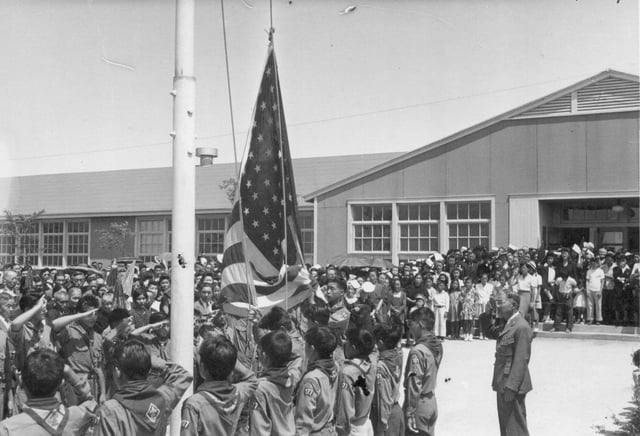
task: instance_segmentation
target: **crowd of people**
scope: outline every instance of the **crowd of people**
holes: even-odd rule
[[[220,288],[221,265],[202,257],[194,270],[194,368],[183,368],[171,362],[170,347],[171,276],[164,264],[127,266],[115,262],[106,268],[99,264],[62,270],[4,265],[0,287],[0,434],[35,434],[164,435],[169,415],[193,381],[196,393],[183,403],[181,435],[368,435],[433,434],[437,416],[435,385],[445,339],[479,340],[498,337],[504,323],[500,308],[508,299],[535,331],[542,322],[554,322],[554,329],[570,331],[576,322],[637,325],[640,258],[627,252],[615,253],[586,244],[554,251],[527,249],[463,249],[406,262],[389,269],[308,265],[312,278],[310,299],[288,311],[278,307],[252,310],[244,319],[223,312],[225,298]],[[402,346],[410,347],[406,366],[402,368]],[[123,286],[123,277],[131,271],[130,286]]]

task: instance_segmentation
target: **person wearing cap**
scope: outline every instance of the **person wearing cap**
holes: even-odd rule
[[[555,281],[558,287],[557,297],[556,316],[553,329],[550,331],[560,331],[560,326],[565,314],[567,320],[565,332],[570,333],[573,327],[573,294],[578,291],[576,279],[570,277],[566,277],[560,274]]]
[[[497,302],[498,314],[507,322],[498,335],[496,345],[495,361],[493,370],[492,389],[496,392],[498,416],[501,436],[522,435],[528,435],[525,400],[526,394],[532,390],[531,378],[528,366],[531,355],[531,345],[533,337],[533,333],[528,323],[520,313],[518,308],[522,306],[518,293],[498,296]]]

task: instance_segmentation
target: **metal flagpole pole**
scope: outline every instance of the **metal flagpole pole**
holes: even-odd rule
[[[194,160],[195,126],[194,30],[195,10],[195,0],[176,0],[175,59],[174,88],[172,92],[174,99],[173,124],[173,204],[172,217],[171,318],[171,352],[172,360],[191,372],[193,371],[193,296],[194,288],[193,279],[195,259],[195,164]],[[179,436],[181,419],[181,402],[173,411],[171,419],[171,436]],[[190,396],[192,392],[192,387],[186,393],[184,398]]]

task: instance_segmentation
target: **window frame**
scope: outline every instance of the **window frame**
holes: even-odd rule
[[[202,215],[196,215],[196,221],[195,225],[196,233],[195,237],[196,249],[197,255],[210,256],[214,256],[219,254],[223,254],[224,250],[224,239],[228,225],[227,219],[226,215],[220,214],[206,214]],[[200,245],[200,234],[221,234],[222,238],[222,250],[218,253],[214,253],[206,251],[202,251]],[[218,229],[212,229],[200,230],[199,225],[200,221],[205,219],[211,219],[222,220],[222,230]]]
[[[406,257],[411,254],[432,253],[438,251],[442,244],[442,240],[440,227],[441,217],[440,205],[438,201],[422,202],[403,202],[399,201],[395,205],[398,215],[397,221],[398,249],[398,255]],[[402,226],[421,225],[425,224],[430,226],[435,225],[438,233],[436,237],[429,236],[426,239],[436,239],[436,250],[411,250],[409,246],[406,251],[402,249],[402,243],[403,239],[407,239],[409,245],[412,238],[408,235],[406,238],[402,236]],[[409,209],[411,206],[423,206],[425,205],[437,208],[438,212],[438,219],[432,219],[431,216],[427,219],[421,219],[420,215],[417,219],[411,219],[410,216],[409,210],[407,212],[407,219],[403,220],[400,216],[400,208],[406,205]],[[420,244],[420,239],[424,239],[424,237],[418,236],[418,244]]]
[[[350,253],[365,254],[390,254],[393,252],[394,230],[393,224],[395,215],[393,202],[387,201],[375,201],[367,202],[363,201],[361,202],[352,202],[348,204],[349,221],[348,226],[348,250]],[[389,250],[356,250],[356,225],[368,225],[389,226]],[[354,220],[354,207],[366,207],[364,206],[375,207],[389,207],[391,210],[391,220],[374,220],[372,215],[372,220]],[[384,230],[379,238],[384,241]],[[372,236],[370,238],[372,241],[378,237]]]

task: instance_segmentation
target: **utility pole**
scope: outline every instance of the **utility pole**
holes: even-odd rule
[[[173,202],[172,216],[171,317],[171,352],[172,360],[191,372],[193,371],[193,324],[194,286],[193,281],[195,258],[195,161],[195,93],[194,56],[195,0],[176,0],[175,49],[175,62],[174,87],[171,93],[174,98],[173,125]],[[171,414],[171,436],[180,436],[182,400]],[[183,398],[189,397],[194,389],[190,388]]]

